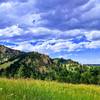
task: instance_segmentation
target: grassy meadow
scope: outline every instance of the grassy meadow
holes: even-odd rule
[[[16,79],[18,80],[12,79],[0,78],[0,100],[100,100],[100,88],[99,86],[91,85],[86,85],[80,84],[82,85],[77,85],[62,83],[55,82],[43,81],[38,80],[24,79],[26,80],[22,79]]]

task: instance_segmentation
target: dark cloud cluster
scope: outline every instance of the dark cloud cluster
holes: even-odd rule
[[[33,21],[33,26],[40,27],[45,27],[51,29],[67,30],[76,29],[85,29],[89,30],[100,29],[99,25],[100,21],[100,14],[99,16],[100,10],[100,4],[99,0],[1,0],[0,2],[2,2],[6,2],[3,4],[1,3],[0,6],[0,19],[1,23],[0,24],[0,28],[13,25],[16,24],[18,24],[22,26],[30,27],[30,25],[28,22],[28,21],[30,18],[28,20],[28,17],[27,16],[31,16],[31,17],[35,14],[40,15],[40,19],[38,21],[37,19],[33,17],[33,20],[31,20],[31,24]],[[27,19],[27,23],[24,23],[25,20],[22,19]],[[26,15],[27,18],[24,18]]]
[[[61,9],[63,8],[67,9],[65,8],[70,9],[72,9],[82,5],[88,2],[90,0],[62,0],[64,1],[60,0],[36,0],[36,5],[35,6],[41,11],[47,11],[53,9],[53,10],[57,8],[57,7]]]
[[[0,3],[7,2],[12,2],[10,1],[16,2],[14,1],[19,2],[27,2],[29,0],[0,0]]]
[[[8,0],[0,0],[0,3],[10,1]]]
[[[51,28],[55,28],[63,30],[74,29],[88,29],[86,30],[95,29],[100,29],[99,25],[100,21],[99,19],[100,19],[99,13],[100,9],[100,3],[98,3],[98,0],[63,0],[65,1],[59,0],[49,0],[51,1],[44,0],[44,2],[41,0],[37,0],[36,6],[38,10],[39,14],[40,13],[42,12],[41,16],[42,20],[46,21],[46,23],[42,23],[40,26]],[[94,16],[93,14],[94,12]]]

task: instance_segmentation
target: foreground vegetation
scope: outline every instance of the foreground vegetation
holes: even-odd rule
[[[80,84],[78,83],[83,84],[95,84],[100,85],[100,67],[96,66],[87,66],[81,65],[75,62],[75,63],[70,60],[67,60],[66,59],[66,63],[61,63],[61,61],[60,62],[59,64],[57,61],[57,63],[49,65],[42,66],[42,65],[40,66],[33,61],[32,61],[28,63],[28,60],[30,60],[30,56],[25,62],[24,60],[26,59],[24,59],[20,61],[15,62],[9,66],[9,62],[7,63],[1,64],[3,65],[0,65],[4,67],[1,67],[0,72],[0,77],[15,78],[15,79],[20,78],[29,78],[43,80],[50,80],[69,83]],[[60,60],[64,60],[62,59],[58,59]],[[67,63],[69,61],[71,62],[69,63]],[[9,67],[6,67],[4,66],[8,66]]]
[[[22,79],[14,80],[16,79],[7,79],[1,78],[0,81],[0,100],[100,100],[100,88],[99,86],[91,85],[77,85],[61,83],[46,81],[35,80],[27,79],[26,80]]]

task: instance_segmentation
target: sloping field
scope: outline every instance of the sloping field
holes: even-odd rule
[[[100,100],[100,88],[99,86],[91,85],[77,85],[61,83],[45,81],[36,80],[26,79],[27,80],[21,79],[16,80],[12,79],[7,79],[1,78],[0,81],[0,100]]]
[[[14,59],[16,60],[5,62],[4,64],[0,64],[0,69],[4,68],[2,69],[4,69],[8,67],[15,62],[19,60],[18,59]]]

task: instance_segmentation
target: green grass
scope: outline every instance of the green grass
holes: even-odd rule
[[[19,60],[18,59],[14,59],[16,60],[5,62],[4,64],[0,64],[0,69],[3,68],[4,69],[8,67],[15,62]]]
[[[82,85],[84,84],[78,85],[68,84],[62,83],[52,82],[36,80],[26,79],[27,80],[21,79],[16,80],[12,79],[7,79],[1,78],[0,81],[0,100],[100,100],[100,88],[99,86],[91,85]]]

